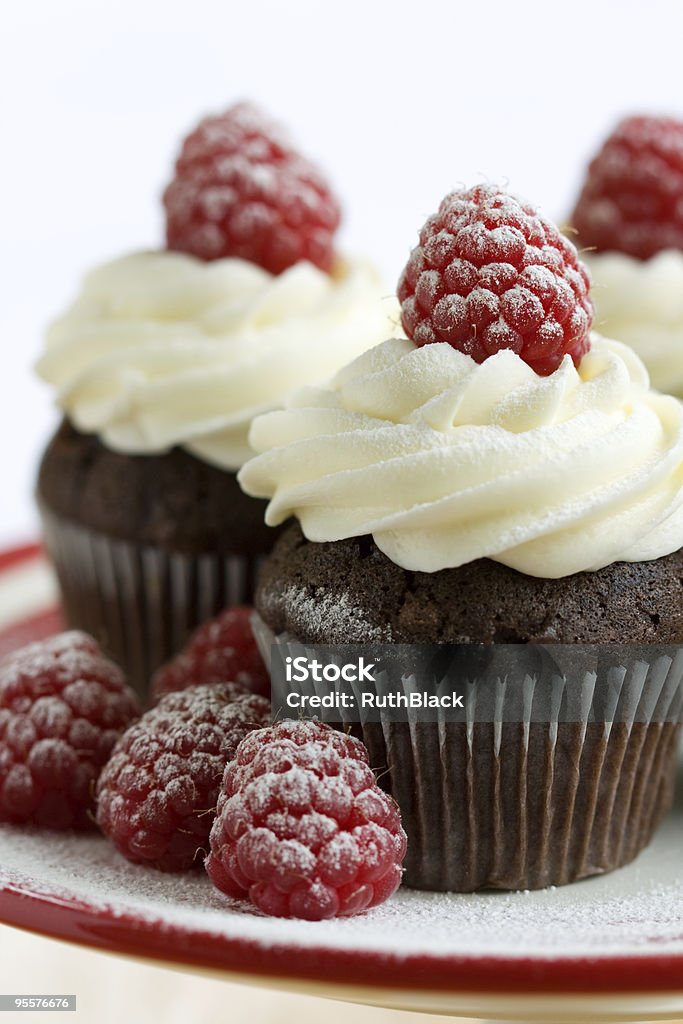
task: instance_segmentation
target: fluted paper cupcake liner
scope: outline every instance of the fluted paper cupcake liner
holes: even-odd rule
[[[404,883],[420,889],[463,892],[484,889],[532,889],[564,884],[617,868],[631,861],[647,844],[672,802],[683,695],[683,650],[677,649],[672,658],[653,647],[651,663],[644,660],[643,648],[625,664],[605,664],[605,648],[595,648],[595,671],[583,671],[579,684],[552,672],[524,677],[521,685],[512,684],[498,673],[466,681],[466,720],[457,722],[438,712],[435,720],[398,721],[382,713],[374,720],[336,711],[337,725],[362,737],[381,783],[399,804],[408,838]],[[263,654],[268,658],[272,642],[284,648],[287,655],[315,657],[315,649],[284,635],[276,637],[260,619],[253,626]],[[547,720],[532,718],[534,689],[543,686]]]
[[[251,603],[261,558],[234,554],[173,552],[158,545],[148,545],[117,539],[57,516],[43,506],[41,510],[45,547],[56,569],[67,625],[92,633],[107,653],[123,667],[131,683],[144,698],[148,694],[150,677],[158,667],[182,647],[193,629],[230,605]]]

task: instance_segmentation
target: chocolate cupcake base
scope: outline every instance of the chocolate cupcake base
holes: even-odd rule
[[[408,839],[404,883],[418,889],[464,892],[486,889],[521,890],[565,884],[626,865],[646,846],[672,801],[683,697],[683,648],[676,645],[612,645],[465,645],[457,647],[447,675],[438,679],[444,691],[463,695],[459,721],[447,710],[438,710],[430,720],[422,712],[362,711],[358,699],[350,712],[335,704],[329,713],[315,711],[331,724],[352,732],[364,741],[380,784],[398,802]],[[310,662],[355,661],[359,647],[306,643],[288,633],[276,634],[256,615],[253,628],[263,655],[275,664],[304,657]],[[443,646],[406,648],[368,643],[368,661],[376,664],[375,692],[389,693],[387,648],[407,653],[401,692],[415,691],[415,680],[430,677],[419,669],[417,652],[409,668],[410,651],[425,653],[426,665]],[[473,678],[466,666],[479,665],[483,674]],[[274,699],[281,686],[277,670],[273,678]],[[279,649],[277,659],[272,659],[272,643]]]
[[[183,646],[191,630],[231,604],[252,604],[257,570],[279,533],[264,525],[265,504],[242,493],[235,474],[203,461],[179,446],[158,454],[132,455],[110,450],[96,435],[82,433],[64,418],[45,451],[39,470],[37,498],[43,522],[46,548],[56,568],[68,625],[92,633],[111,657],[120,663],[143,698],[154,670]]]
[[[683,549],[649,562],[611,564],[599,570],[553,579],[531,577],[486,558],[433,573],[405,570],[383,555],[369,535],[322,543],[307,541],[297,523],[291,523],[276,542],[260,578],[255,607],[274,633],[289,632],[305,643],[343,643],[620,644],[675,644],[683,642]]]
[[[57,573],[65,617],[69,627],[83,630],[94,636],[108,655],[120,664],[138,693],[146,699],[152,673],[180,649],[195,628],[230,605],[251,603],[262,556],[196,552],[175,552],[158,545],[136,543],[119,539],[69,521],[52,513],[42,504],[41,509],[45,546]]]
[[[668,723],[617,723],[608,734],[604,724],[560,723],[555,732],[541,723],[503,725],[498,741],[493,723],[475,723],[471,728],[452,722],[441,728],[430,723],[366,723],[361,730],[373,767],[380,770],[380,782],[398,802],[408,837],[404,884],[421,889],[464,892],[486,889],[520,890],[562,885],[628,864],[648,843],[671,803],[680,726]]]

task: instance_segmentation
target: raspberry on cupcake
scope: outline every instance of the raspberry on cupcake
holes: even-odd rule
[[[239,103],[226,114],[205,118],[185,140],[176,165],[176,176],[164,192],[168,248],[208,260],[235,257],[247,260],[276,275],[305,260],[329,273],[333,270],[336,258],[334,236],[341,219],[339,204],[318,169],[296,151],[281,130],[248,103]]]
[[[337,249],[338,202],[322,175],[263,113],[242,102],[202,123],[186,138],[165,196],[167,249],[128,255],[90,271],[75,302],[49,329],[38,372],[54,389],[64,420],[43,457],[37,488],[47,546],[56,565],[69,624],[89,630],[125,667],[136,687],[145,694],[153,671],[181,648],[192,629],[227,606],[251,601],[257,566],[276,536],[263,525],[264,505],[242,493],[235,474],[251,452],[246,438],[253,415],[280,406],[298,385],[324,383],[340,365],[386,336],[390,323],[377,274],[365,261],[345,259]]]
[[[576,366],[587,349],[593,315],[588,276],[574,248],[553,225],[528,205],[492,186],[478,186],[468,191],[451,193],[442,201],[437,214],[429,218],[420,233],[420,243],[412,252],[397,288],[405,333],[418,345],[443,341],[453,345],[479,363],[502,349],[514,351],[539,374],[547,375],[557,368],[568,353]]]
[[[488,186],[448,195],[422,232],[399,284],[406,339],[388,339],[340,370],[330,387],[300,390],[285,409],[255,418],[250,437],[257,454],[238,475],[246,493],[270,500],[266,519],[272,526],[296,518],[279,539],[261,575],[255,603],[264,625],[285,648],[331,644],[490,644],[673,645],[683,641],[683,405],[649,389],[646,370],[630,348],[590,332],[592,313],[587,274],[572,244],[528,205]],[[544,887],[612,869],[632,859],[647,842],[671,801],[678,729],[663,696],[654,720],[637,711],[606,729],[588,683],[577,721],[507,720],[498,734],[491,722],[362,722],[362,733],[373,765],[389,768],[382,781],[400,805],[408,840],[405,881],[415,887],[451,890]],[[665,680],[673,695],[679,691],[678,667],[655,647],[644,647],[634,688]],[[606,656],[597,665],[599,684],[628,677]],[[487,692],[498,684],[483,670],[477,685]],[[537,686],[564,686],[540,673]]]
[[[632,116],[620,122],[591,161],[577,202],[569,222],[595,281],[593,296],[596,306],[596,325],[600,331],[633,347],[647,367],[654,387],[683,397],[683,122],[670,117]]]

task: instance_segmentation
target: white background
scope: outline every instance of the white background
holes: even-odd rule
[[[449,188],[486,179],[503,182],[558,218],[569,211],[587,157],[620,114],[634,111],[683,114],[680,47],[683,34],[683,4],[678,0],[572,0],[556,2],[427,0],[273,0],[149,2],[142,0],[23,0],[5,7],[0,45],[0,340],[3,361],[0,376],[0,544],[32,536],[38,530],[30,497],[39,452],[56,420],[49,392],[33,379],[30,368],[40,349],[42,327],[74,294],[81,272],[94,263],[134,248],[159,246],[163,236],[159,199],[181,137],[203,113],[219,110],[241,96],[254,98],[289,125],[303,151],[318,159],[333,180],[345,206],[343,246],[375,257],[393,286],[421,224]]]

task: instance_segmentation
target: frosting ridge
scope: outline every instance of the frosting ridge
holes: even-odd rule
[[[338,367],[384,337],[391,329],[395,306],[383,303],[380,284],[372,267],[360,261],[344,263],[332,277],[308,263],[299,263],[277,277],[244,260],[229,258],[206,263],[175,252],[135,253],[99,267],[87,275],[78,299],[48,330],[45,351],[37,366],[38,373],[57,390],[57,402],[79,430],[97,434],[113,450],[136,454],[158,453],[179,444],[201,458],[228,470],[236,470],[251,455],[247,440],[250,422],[257,413],[279,406],[301,383],[327,381]]]
[[[488,557],[530,575],[553,578],[602,567],[615,561],[651,560],[683,547],[683,406],[675,399],[650,390],[647,372],[638,357],[624,345],[594,335],[591,349],[576,369],[568,356],[549,377],[540,377],[513,352],[503,350],[480,365],[443,342],[417,348],[408,340],[394,338],[375,347],[341,370],[330,388],[304,388],[295,394],[285,409],[255,418],[249,441],[259,454],[245,465],[238,479],[248,494],[271,499],[266,520],[273,526],[296,514],[308,539],[321,542],[369,533],[388,558],[407,569],[430,572]]]
[[[592,295],[596,309],[596,325],[602,332],[631,346],[646,364],[654,388],[683,397],[683,251],[666,250],[644,261],[616,252],[585,254],[583,258],[590,268],[593,279]]]

